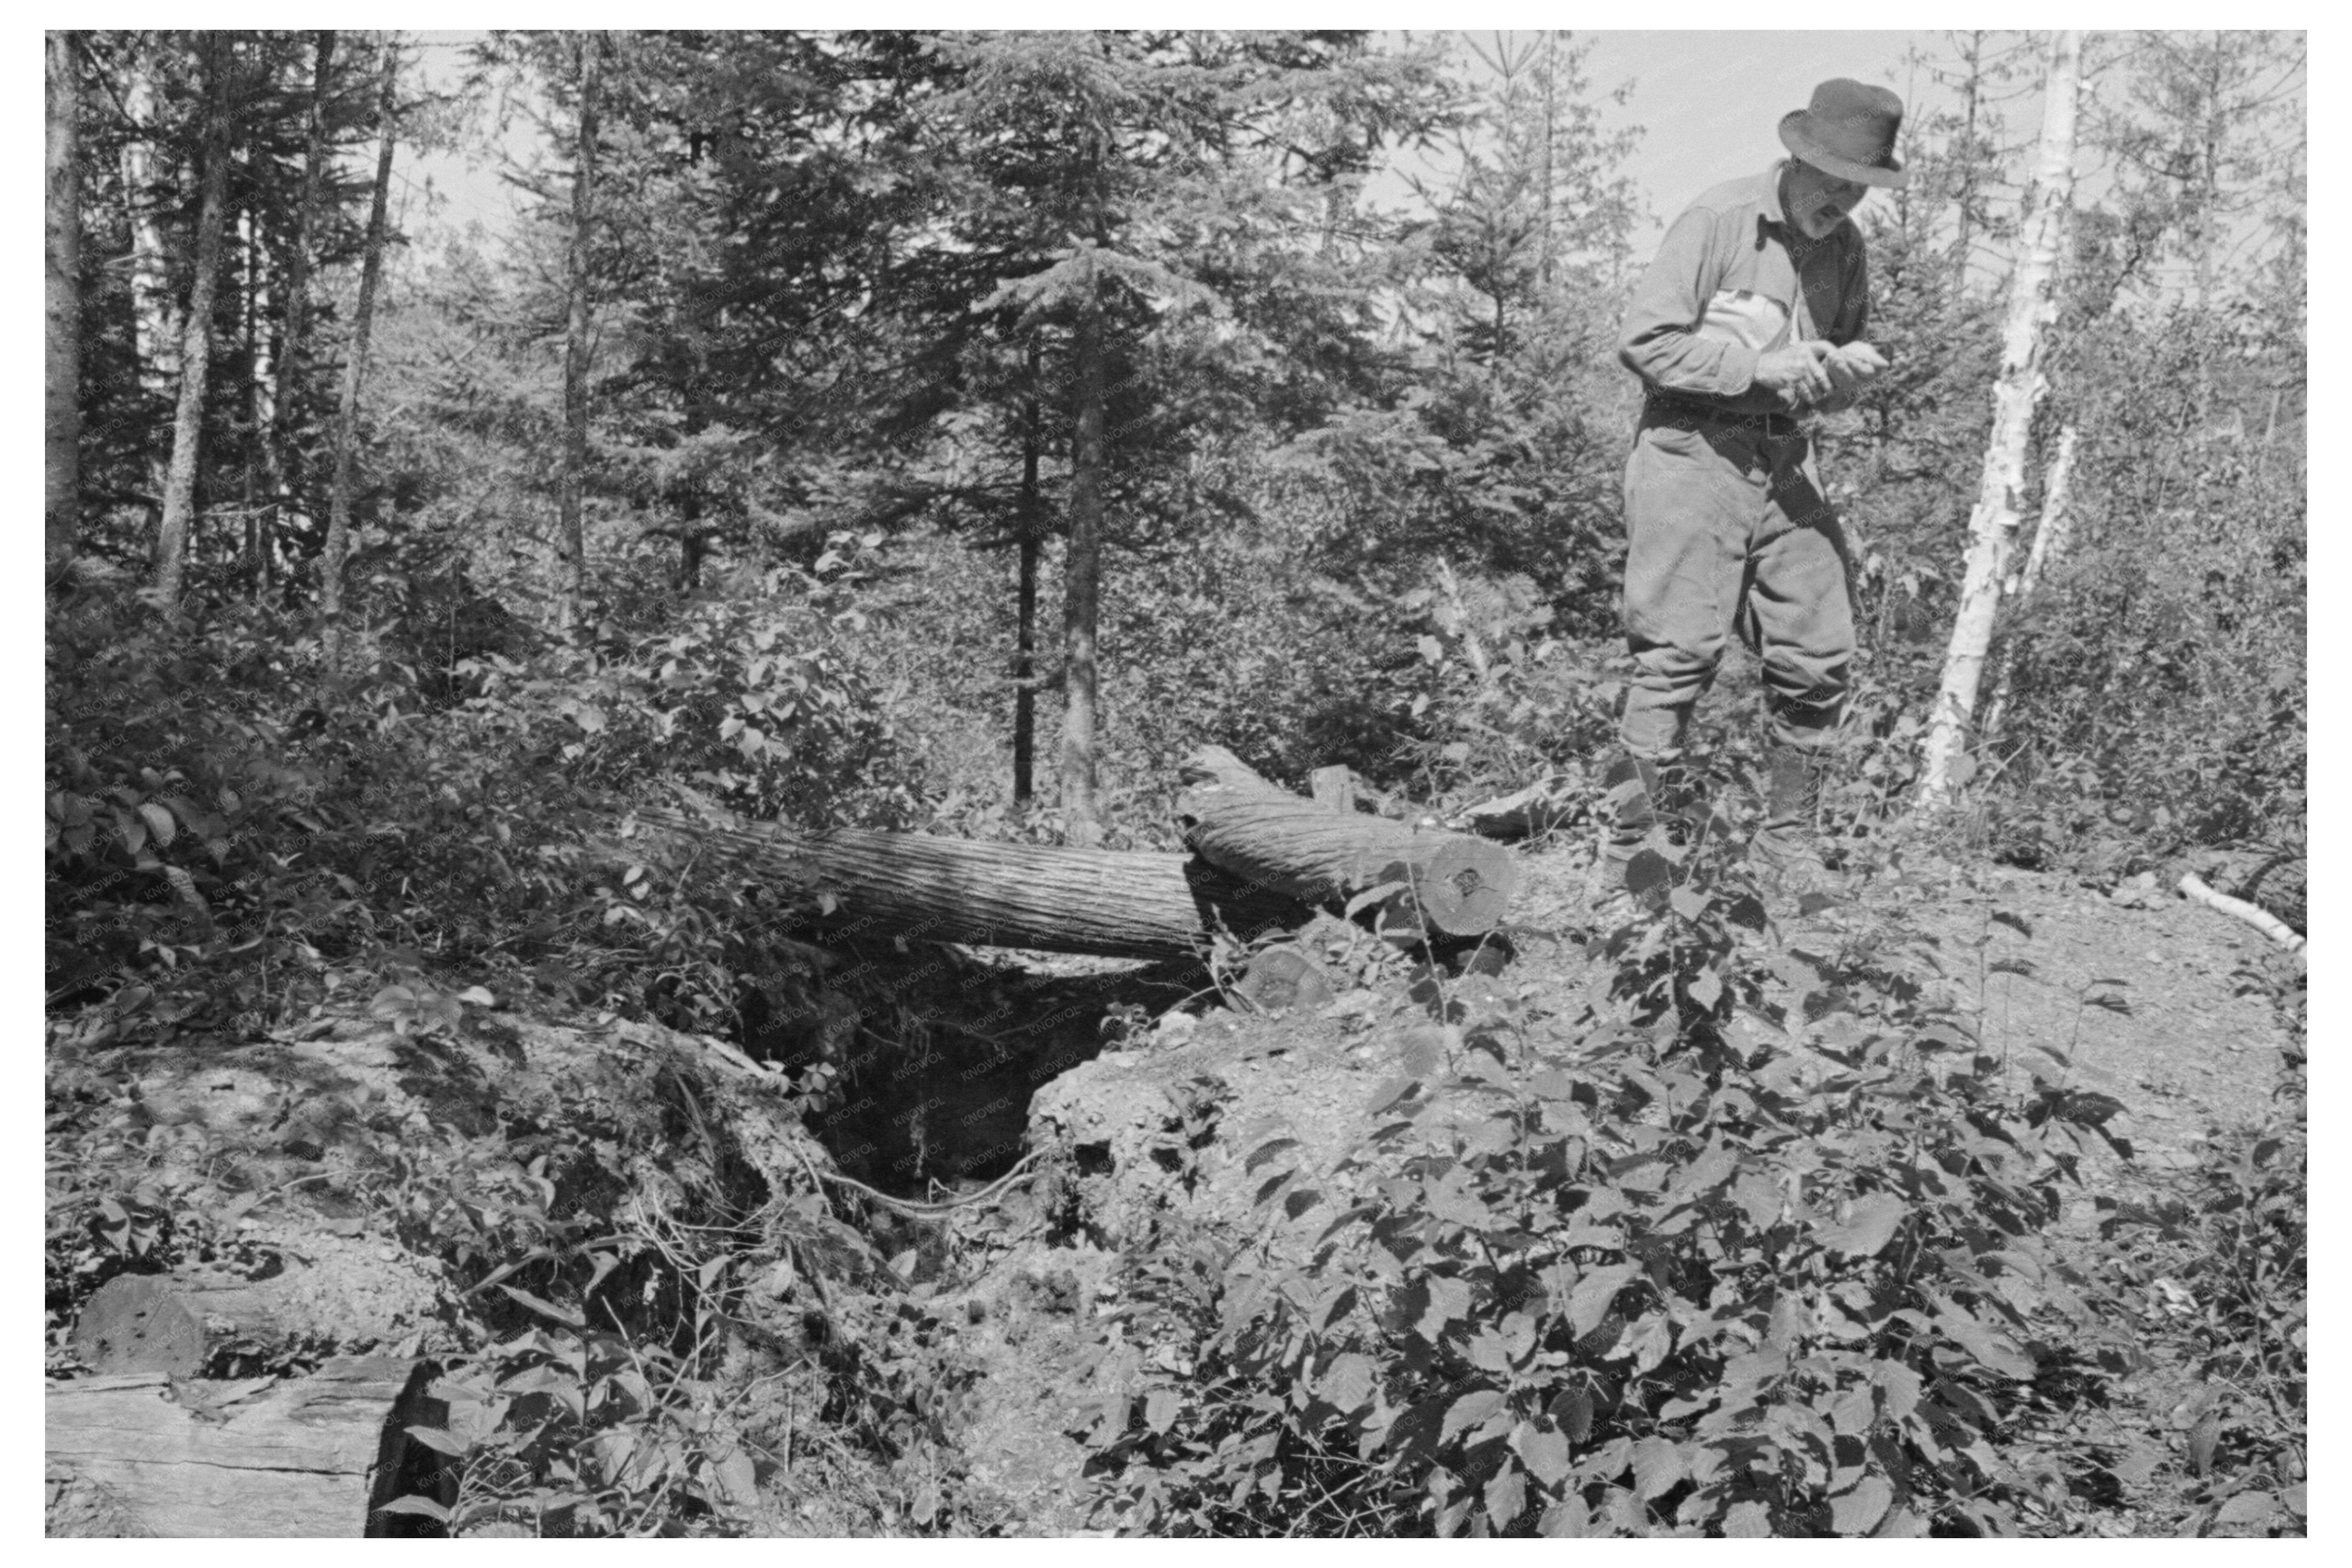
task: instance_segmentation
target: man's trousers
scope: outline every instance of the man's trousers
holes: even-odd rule
[[[1676,753],[1693,706],[1708,684],[1735,630],[1760,658],[1773,739],[1807,748],[1824,745],[1842,713],[1855,644],[1847,546],[1834,513],[1821,492],[1808,437],[1781,420],[1746,420],[1652,403],[1645,408],[1624,476],[1629,551],[1624,582],[1623,623],[1637,669],[1621,722],[1621,742],[1633,756],[1656,761]]]

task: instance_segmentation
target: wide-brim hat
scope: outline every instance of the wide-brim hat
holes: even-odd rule
[[[1778,132],[1784,144],[1799,160],[1839,178],[1878,187],[1901,187],[1909,177],[1893,156],[1903,116],[1903,101],[1891,90],[1846,79],[1833,79],[1818,86],[1807,109],[1790,112],[1780,121]]]

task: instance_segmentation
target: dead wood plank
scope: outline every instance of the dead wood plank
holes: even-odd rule
[[[405,1424],[437,1420],[424,1394],[431,1364],[401,1356],[333,1359],[310,1376],[263,1386],[174,1379],[154,1372],[47,1384],[45,1393],[45,1462],[53,1532],[102,1532],[167,1537],[360,1536],[368,1531],[371,1510],[384,1502],[408,1447]]]

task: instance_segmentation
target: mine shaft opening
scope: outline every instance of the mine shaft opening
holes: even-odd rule
[[[821,973],[781,972],[762,976],[745,991],[736,1041],[753,1059],[783,1067],[811,1102],[803,1122],[846,1174],[892,1195],[920,1199],[978,1188],[1009,1172],[1025,1152],[1029,1100],[1045,1083],[1119,1045],[1129,1028],[1143,1026],[1212,984],[1201,962],[1068,958],[913,945],[903,953],[893,945],[835,951]]]

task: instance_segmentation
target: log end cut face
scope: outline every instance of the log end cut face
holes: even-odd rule
[[[1415,877],[1415,889],[1429,921],[1449,936],[1478,936],[1495,929],[1503,921],[1517,889],[1517,864],[1505,848],[1483,840],[1450,837],[1428,859]]]

